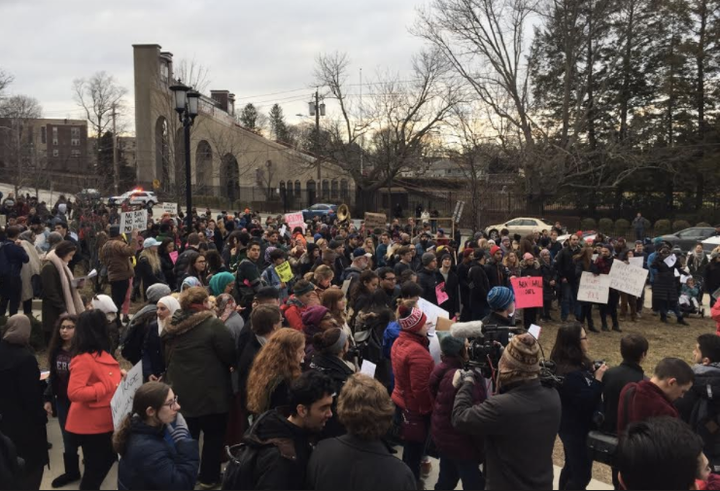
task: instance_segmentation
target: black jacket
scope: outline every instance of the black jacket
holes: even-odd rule
[[[418,271],[418,284],[423,288],[422,298],[435,305],[437,305],[436,286],[445,281],[442,275],[438,270],[431,270],[424,267]]]
[[[237,372],[238,370],[238,392],[241,396],[242,404],[242,408],[246,407],[247,399],[247,380],[255,358],[262,347],[256,336],[246,326],[241,335],[243,345],[238,350],[239,354]]]
[[[159,253],[160,258],[162,273],[165,279],[165,282],[174,290],[176,286],[176,277],[174,271],[174,265],[171,258],[168,254]]]
[[[452,416],[452,424],[458,431],[484,436],[486,457],[485,465],[486,489],[521,489],[525,490],[552,489],[554,473],[552,455],[561,417],[561,402],[556,389],[543,387],[538,379],[508,387],[503,393],[489,398],[479,405],[473,405],[473,384],[466,382],[460,387],[455,399]]]
[[[459,280],[458,275],[452,267],[448,273],[447,279],[446,280],[439,269],[438,272],[445,283],[444,291],[448,295],[448,299],[440,305],[442,308],[449,312],[451,317],[460,311],[460,303]]]
[[[20,277],[22,265],[29,262],[29,256],[22,247],[17,245],[13,241],[7,240],[0,244],[0,261],[6,262],[7,276],[12,277]]]
[[[695,378],[693,386],[682,398],[677,400],[675,405],[683,421],[687,422],[696,433],[703,438],[705,455],[713,466],[720,466],[720,433],[715,430],[720,423],[720,363],[714,363],[707,366],[698,364],[693,367]]]
[[[381,440],[367,441],[349,434],[336,438],[322,440],[312,455],[308,466],[306,488],[318,490],[335,490],[339,489],[370,490],[386,489],[397,490],[413,490],[418,488],[412,472],[404,462],[391,454],[387,446]]]
[[[495,262],[494,259],[490,259],[484,267],[489,281],[490,288],[497,286],[508,286],[508,272],[506,267],[500,262]]]
[[[705,277],[704,290],[711,294],[715,292],[720,286],[720,263],[714,260],[705,268]]]
[[[309,367],[330,377],[333,381],[335,389],[335,393],[339,395],[345,383],[354,372],[346,363],[336,356],[316,353],[313,357]],[[333,398],[332,416],[327,422],[321,434],[321,438],[326,438],[339,436],[345,434],[345,429],[339,421],[337,414],[337,397]]]
[[[270,410],[259,417],[247,431],[242,440],[247,444],[258,448],[252,479],[255,489],[269,489],[273,490],[302,489],[306,480],[306,473],[312,450],[308,432],[292,423],[278,410]]]
[[[471,267],[468,273],[469,279],[469,294],[468,301],[473,314],[478,313],[483,311],[483,307],[487,305],[487,298],[490,288],[490,284],[485,267],[477,262],[471,263]]]
[[[579,279],[576,275],[576,266],[572,256],[580,252],[580,248],[572,249],[569,246],[562,249],[557,255],[555,259],[555,268],[558,273],[558,277],[560,280],[565,279],[572,284],[579,284]]]
[[[157,283],[167,283],[166,279],[162,270],[158,271],[153,271],[152,267],[145,257],[140,257],[137,264],[136,269],[135,267],[136,278],[142,281],[143,289],[145,293],[149,287]]]
[[[125,454],[120,461],[118,467],[118,490],[176,490],[193,489],[196,483],[199,465],[198,441],[189,438],[178,442],[170,443],[165,437],[165,426],[159,427],[150,427],[139,419],[132,420]]]
[[[641,366],[624,360],[620,365],[607,370],[603,378],[603,386],[604,420],[601,427],[603,431],[610,433],[616,433],[617,429],[617,419],[619,399],[622,389],[629,383],[637,383],[644,379],[644,373]]]
[[[603,384],[597,381],[587,369],[577,369],[565,374],[564,382],[558,390],[562,405],[562,416],[560,430],[560,435],[569,435],[576,437],[584,438],[590,431],[593,415],[600,407]]]

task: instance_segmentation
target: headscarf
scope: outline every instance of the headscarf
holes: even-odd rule
[[[9,318],[6,324],[5,330],[2,340],[13,345],[28,346],[31,332],[31,324],[29,318],[23,314],[15,314]]]
[[[234,275],[228,272],[221,272],[213,275],[209,283],[210,291],[212,295],[217,296],[224,294],[227,286],[235,281]]]
[[[193,276],[188,276],[182,283],[180,290],[180,292],[182,292],[189,288],[194,287],[201,287],[203,286],[199,279]]]
[[[173,315],[176,311],[180,309],[180,305],[177,299],[171,295],[167,295],[159,299],[156,303],[162,303],[170,311],[170,315],[166,318],[166,323],[170,323]],[[158,334],[161,334],[165,326],[158,318]]]
[[[271,263],[270,255],[273,251],[277,249],[277,247],[271,246],[269,246],[266,250],[265,252],[264,259],[266,263]]]
[[[225,322],[236,309],[237,304],[231,294],[223,293],[217,297],[216,311],[221,321]]]

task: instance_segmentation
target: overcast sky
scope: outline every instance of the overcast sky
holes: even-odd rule
[[[134,106],[132,44],[156,43],[173,53],[175,62],[192,59],[209,69],[209,89],[227,89],[236,94],[238,107],[252,101],[267,111],[274,101],[280,103],[289,122],[301,121],[295,113],[307,113],[307,101],[312,90],[314,59],[319,52],[347,51],[352,61],[351,82],[358,83],[360,67],[366,81],[380,68],[399,72],[401,76],[408,73],[411,55],[422,48],[424,42],[407,32],[415,18],[415,9],[423,0],[367,0],[356,2],[286,0],[253,2],[241,0],[125,0],[119,2],[91,0],[0,0],[0,31],[3,39],[0,66],[16,77],[8,92],[12,94],[23,94],[38,98],[46,118],[82,117],[72,97],[72,80],[79,77],[87,77],[100,70],[110,73],[129,90],[128,105],[131,111]],[[275,92],[285,92],[277,95],[264,95]]]

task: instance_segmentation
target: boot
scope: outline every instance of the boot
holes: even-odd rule
[[[619,325],[613,325],[612,330],[613,331],[617,332],[622,333],[622,331]]]
[[[603,324],[601,328],[603,332],[609,332],[610,330],[607,325],[608,324]]]
[[[63,456],[65,471],[66,472],[53,480],[51,484],[52,488],[61,488],[73,482],[81,480],[81,476],[79,468],[79,459],[77,454],[70,454],[64,453]]]
[[[679,317],[677,321],[678,324],[686,326],[690,326],[689,325],[684,319],[685,318]]]
[[[591,332],[595,333],[599,333],[600,331],[595,328],[594,325],[590,324],[588,326],[588,330]]]

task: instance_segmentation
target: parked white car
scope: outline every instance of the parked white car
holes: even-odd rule
[[[714,249],[720,247],[720,236],[713,236],[701,242],[703,249],[709,258]]]
[[[121,205],[125,200],[129,200],[130,205],[141,205],[151,207],[155,205],[158,201],[158,199],[154,192],[150,191],[135,190],[127,192],[119,196],[109,197],[109,205]]]
[[[553,225],[536,218],[520,217],[508,221],[503,224],[490,225],[484,230],[487,235],[492,237],[494,231],[497,236],[502,229],[508,229],[510,235],[518,234],[523,236],[544,230],[550,231]]]

